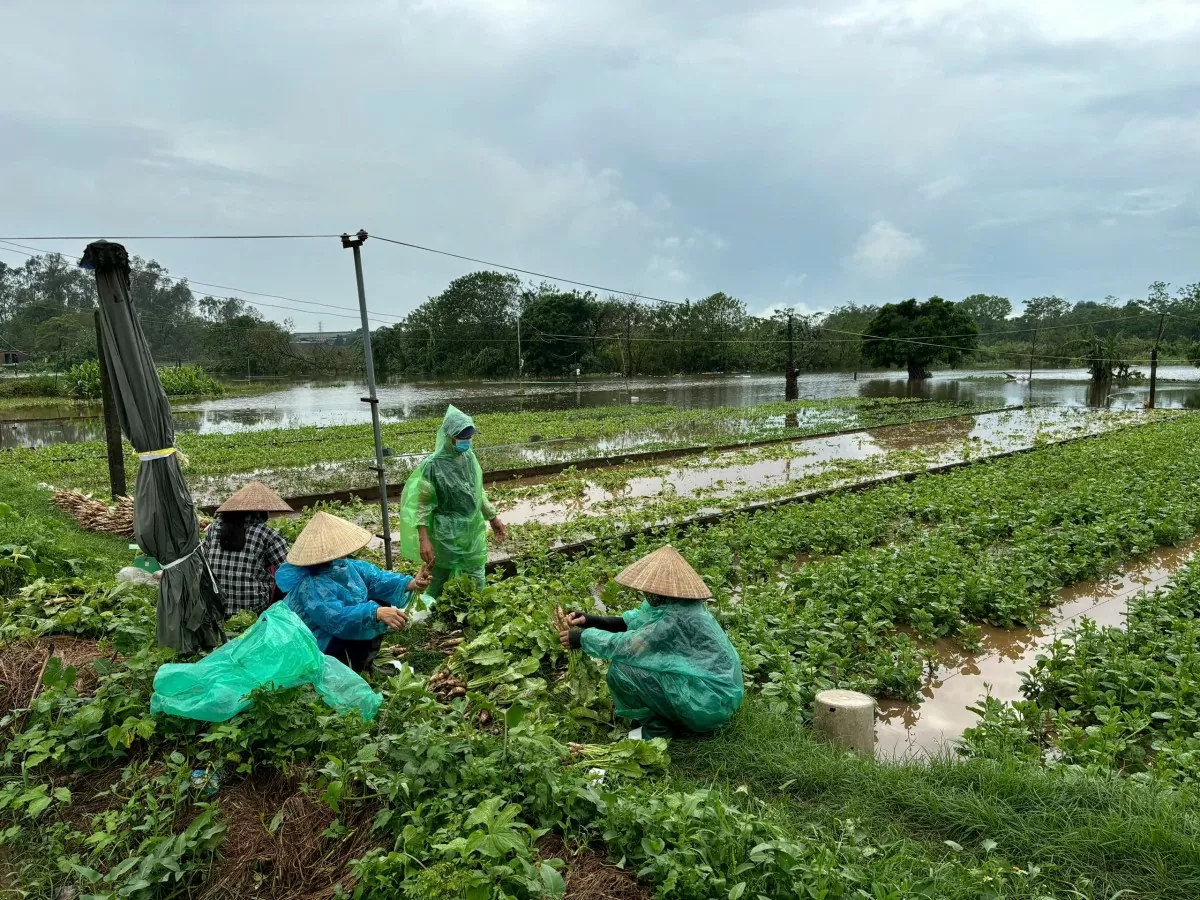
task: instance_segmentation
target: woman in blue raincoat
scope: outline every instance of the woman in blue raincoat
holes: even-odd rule
[[[487,559],[487,526],[488,522],[501,542],[507,537],[506,528],[484,492],[482,470],[472,448],[472,440],[478,432],[471,418],[450,404],[437,434],[435,452],[418,465],[406,482],[401,503],[401,545],[404,556],[412,561],[421,561],[431,568],[431,581],[427,593],[438,598],[447,580],[460,574],[466,574],[482,589],[485,585],[485,566]]]
[[[705,582],[673,547],[666,545],[628,567],[616,576],[615,582],[648,595],[640,608],[612,617],[572,613],[560,635],[562,645],[610,662],[606,681],[618,715],[638,724],[631,736],[655,737],[710,732],[727,724],[743,700],[742,662],[726,634],[704,605],[712,595]]]
[[[372,538],[371,533],[348,521],[319,511],[303,530],[287,555],[287,562],[276,571],[276,583],[286,596],[283,602],[300,617],[313,633],[319,648],[326,654],[338,659],[358,673],[371,667],[386,631],[406,628],[407,617],[403,610],[413,596],[428,585],[428,575],[422,572],[415,577],[383,570],[367,561],[346,558],[366,546]]]

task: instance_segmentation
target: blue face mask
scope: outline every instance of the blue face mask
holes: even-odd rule
[[[468,451],[471,449],[472,443],[470,439],[457,439],[455,442],[455,448],[458,452],[463,453]]]

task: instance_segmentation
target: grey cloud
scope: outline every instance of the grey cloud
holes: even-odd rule
[[[839,302],[986,291],[1021,297],[1054,291],[1073,297],[1142,293],[1148,280],[1195,281],[1185,243],[1196,227],[1197,74],[1200,39],[1180,26],[1147,48],[1145,34],[1115,39],[1121,19],[1058,36],[1030,3],[959,6],[915,0],[906,19],[881,19],[845,2],[561,2],[366,3],[349,6],[274,3],[173,6],[114,2],[70,18],[27,4],[0,10],[0,31],[23,36],[11,52],[16,81],[0,104],[0,146],[0,231],[102,229],[204,231],[370,229],[394,237],[662,296],[728,291],[764,308],[781,300],[825,308]],[[337,245],[133,247],[197,278],[312,299],[352,301],[346,261]],[[469,265],[375,244],[367,254],[371,300],[393,316],[407,311]],[[843,264],[880,221],[909,239],[904,253],[875,248],[889,275]],[[81,85],[96,99],[84,122]]]

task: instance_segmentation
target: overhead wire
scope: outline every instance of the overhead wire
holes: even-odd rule
[[[261,240],[294,239],[339,238],[341,234],[254,234],[250,235],[114,235],[110,236],[94,235],[56,236],[30,236],[0,237],[3,241],[46,240],[57,240],[70,241],[83,240],[87,241],[100,240]]]

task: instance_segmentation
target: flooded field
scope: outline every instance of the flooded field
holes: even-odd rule
[[[783,378],[777,374],[756,375],[676,377],[537,382],[390,383],[379,388],[381,414],[388,423],[423,416],[440,416],[451,401],[470,413],[568,409],[633,404],[659,404],[682,408],[713,408],[723,406],[749,406],[783,399]],[[1145,382],[1099,389],[1090,382],[1085,369],[1071,370],[1035,370],[1031,382],[1022,373],[1010,381],[1004,371],[939,372],[923,382],[910,382],[898,372],[801,374],[799,382],[800,397],[819,399],[838,397],[911,397],[1000,407],[1022,404],[1121,409],[1141,409],[1149,392]],[[274,388],[269,393],[181,403],[174,410],[178,432],[227,433],[268,429],[365,423],[369,420],[362,383],[350,380],[329,383],[309,382]],[[100,439],[102,431],[96,408],[67,406],[0,411],[0,447],[32,446]],[[1162,408],[1200,408],[1200,370],[1187,366],[1163,366],[1159,371],[1158,405]]]
[[[1008,411],[879,428],[845,434],[807,439],[759,448],[711,454],[657,466],[605,469],[602,477],[588,473],[507,482],[491,488],[493,497],[508,524],[555,524],[590,515],[611,515],[659,498],[754,499],[787,486],[810,487],[813,479],[829,473],[828,486],[1031,447],[1037,441],[1051,441],[1098,432],[1140,420],[1141,411],[1114,413],[1064,408]]]
[[[880,704],[876,727],[876,754],[879,759],[918,758],[946,753],[954,741],[979,720],[968,708],[978,703],[987,693],[1006,702],[1021,699],[1022,674],[1035,662],[1038,653],[1079,620],[1087,617],[1101,626],[1123,626],[1128,601],[1142,591],[1161,588],[1200,551],[1200,537],[1180,547],[1158,549],[1121,567],[1112,577],[1097,582],[1081,582],[1058,591],[1060,602],[1049,611],[1050,622],[1042,628],[1008,629],[984,626],[980,654],[965,654],[950,641],[937,644],[938,666],[921,691],[924,700],[920,705],[898,702]]]

